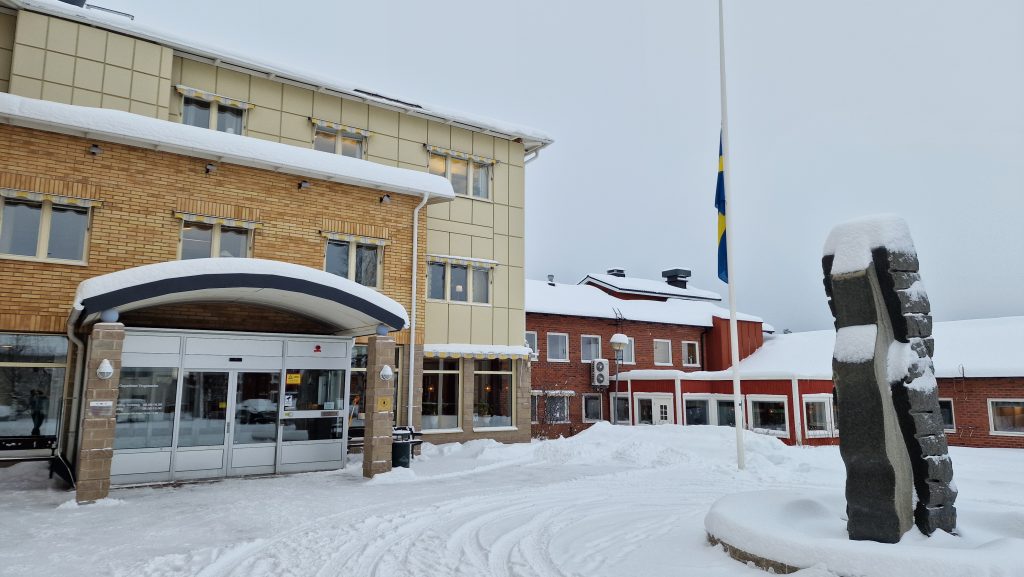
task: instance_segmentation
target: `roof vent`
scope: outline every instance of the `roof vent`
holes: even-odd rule
[[[551,286],[555,286],[554,278],[554,274],[548,274],[547,277],[548,284]]]
[[[687,280],[691,275],[691,271],[687,269],[679,268],[664,270],[661,274],[668,284],[675,287],[683,289],[687,289]]]
[[[608,275],[623,278],[626,276],[624,269],[620,268],[611,268],[606,271]]]

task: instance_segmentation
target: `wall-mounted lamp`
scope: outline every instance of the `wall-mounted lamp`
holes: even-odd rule
[[[205,167],[205,172],[206,174],[210,174],[216,172],[217,168],[217,166],[213,163],[208,163]]]
[[[102,154],[103,150],[101,146],[97,144],[92,144],[89,148],[89,153],[95,156]]]
[[[389,382],[394,378],[394,372],[390,365],[385,365],[381,370],[379,374],[382,381]]]
[[[96,372],[97,377],[102,380],[106,380],[110,379],[113,375],[114,370],[109,360],[107,359],[103,359],[97,369]]]
[[[303,180],[298,183],[297,188],[300,189],[306,189],[310,188],[311,184],[307,181]]]
[[[380,203],[383,204],[388,204],[391,202],[391,198],[390,194],[384,194],[384,195],[380,197]]]

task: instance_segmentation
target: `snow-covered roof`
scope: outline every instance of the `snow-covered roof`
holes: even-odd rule
[[[221,66],[234,67],[250,74],[260,75],[283,82],[305,86],[319,92],[332,93],[341,97],[370,103],[417,116],[512,140],[522,139],[527,152],[538,150],[552,143],[554,138],[538,129],[423,103],[413,103],[403,98],[383,96],[372,90],[289,65],[255,59],[243,53],[244,46],[231,50],[206,42],[201,38],[191,37],[179,30],[172,32],[159,27],[142,24],[121,16],[77,7],[55,0],[1,0],[1,4],[72,20],[160,44],[172,48],[180,55],[204,60]]]
[[[953,378],[961,376],[961,369],[966,377],[1024,377],[1024,316],[998,318],[937,322],[932,326],[935,345],[934,365],[936,378]],[[766,335],[763,346],[740,363],[740,373],[744,379],[786,379],[793,378],[831,380],[835,335],[834,329],[787,334]],[[683,373],[683,379],[701,379],[724,380],[733,378],[731,370]],[[667,381],[676,378],[667,371],[661,371]],[[650,375],[637,375],[635,379],[654,378]],[[623,373],[624,380],[631,373]]]
[[[429,193],[431,202],[446,202],[454,198],[454,192],[449,181],[442,177],[329,153],[151,118],[123,111],[70,105],[0,93],[0,121],[14,125],[78,136],[92,140],[118,143],[307,177],[371,188],[394,193],[421,196]]]
[[[606,274],[589,274],[578,284],[585,284],[590,282],[610,288],[619,292],[664,297],[677,297],[719,301],[723,300],[720,294],[711,291],[689,287],[685,289],[673,286],[663,282],[647,279],[628,277],[622,277]]]
[[[544,281],[526,280],[525,304],[526,312],[600,318],[617,318],[616,310],[627,320],[710,327],[714,317],[729,318],[729,311],[708,301],[672,298],[666,301],[619,299],[591,285],[550,284]],[[761,322],[760,318],[750,315],[738,314],[738,320]]]
[[[80,283],[76,290],[71,322],[87,323],[97,319],[103,311],[112,309],[122,313],[147,307],[192,302],[236,302],[260,305],[293,312],[332,326],[338,334],[356,336],[373,334],[381,323],[397,331],[408,325],[408,314],[401,304],[375,290],[339,276],[320,270],[291,263],[253,258],[208,258],[163,262],[131,268],[91,278]]]
[[[429,357],[452,358],[477,358],[486,359],[527,358],[532,354],[532,350],[525,346],[515,346],[472,344],[423,344],[424,355]]]

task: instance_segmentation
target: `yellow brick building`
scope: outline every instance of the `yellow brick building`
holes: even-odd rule
[[[388,325],[397,341],[394,422],[412,425],[434,443],[484,437],[514,442],[529,440],[529,368],[524,350],[524,248],[525,164],[552,140],[538,131],[440,111],[344,85],[333,79],[302,76],[270,64],[238,60],[123,18],[69,6],[0,0],[0,90],[13,96],[0,102],[0,139],[7,153],[0,162],[0,272],[6,280],[0,305],[0,370],[15,376],[0,377],[0,421],[34,425],[42,412],[45,421],[27,433],[0,422],[0,437],[24,456],[58,445],[73,459],[90,406],[83,396],[83,354],[73,340],[88,337],[89,326],[70,322],[79,283],[121,271],[202,257],[240,256],[292,263],[313,271],[327,271],[373,290],[413,315],[407,327]],[[360,336],[345,323],[299,308],[244,297],[230,303],[219,297],[126,302],[117,320],[126,325],[125,359],[163,354],[161,337],[206,338],[230,332],[254,334],[253,347],[277,334],[334,335],[348,346],[346,370],[353,383],[367,380]],[[211,411],[227,422],[259,404],[249,418],[270,421],[270,404],[245,397],[240,376],[232,374],[229,387],[238,397]],[[118,430],[140,427],[155,400],[129,397],[123,375],[121,395],[113,400]],[[184,460],[184,426],[188,386],[185,367],[179,365],[169,440]],[[273,421],[281,430],[287,402],[289,374],[281,373]],[[347,409],[357,421],[363,410],[356,394],[324,411]],[[46,387],[11,384],[29,373],[45,375]],[[103,117],[76,113],[75,106],[124,112]],[[274,470],[284,470],[280,434]],[[308,298],[299,290],[282,301]],[[122,481],[146,481],[130,473]],[[232,475],[228,456],[222,469]]]

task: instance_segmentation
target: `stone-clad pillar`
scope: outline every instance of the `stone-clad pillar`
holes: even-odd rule
[[[391,336],[373,336],[368,339],[367,379],[365,397],[365,426],[363,456],[363,476],[369,478],[377,474],[390,471],[392,467],[392,445],[393,423],[392,418],[395,378],[385,382],[379,375],[385,366],[390,366],[395,357],[395,342]]]
[[[96,323],[89,339],[88,356],[85,365],[83,404],[84,414],[80,429],[81,443],[77,466],[77,485],[76,500],[80,503],[90,503],[106,497],[109,492],[111,463],[116,422],[115,411],[117,401],[124,335],[124,325],[120,323]],[[109,378],[100,378],[97,373],[104,360],[108,361],[113,371]]]

